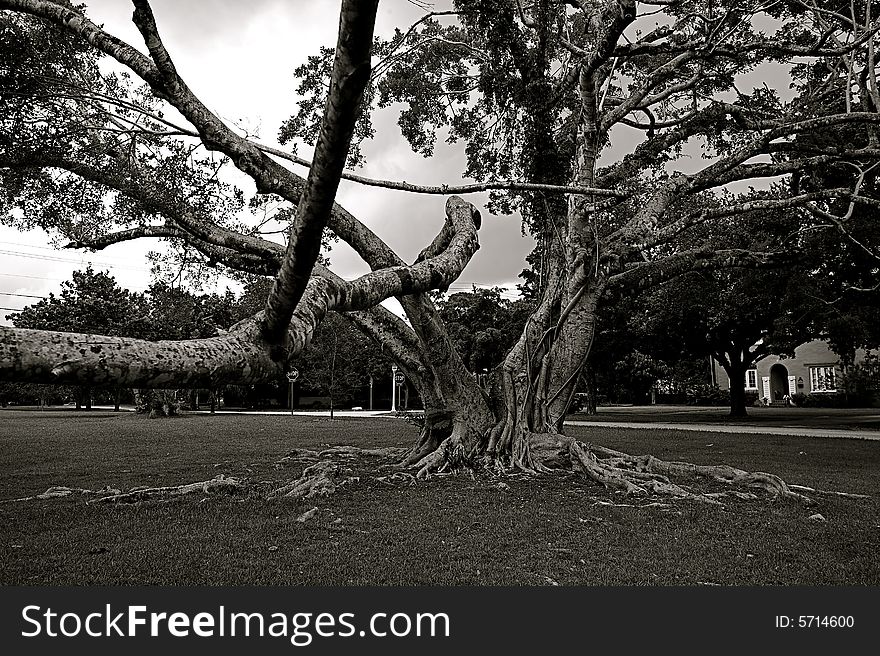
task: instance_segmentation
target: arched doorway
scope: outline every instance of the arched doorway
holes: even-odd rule
[[[785,396],[789,394],[789,376],[787,368],[778,362],[770,368],[770,398],[771,402],[779,402],[783,401]]]

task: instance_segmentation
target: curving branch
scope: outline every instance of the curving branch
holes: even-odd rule
[[[628,265],[625,270],[609,277],[606,292],[610,297],[622,293],[648,289],[688,272],[702,270],[712,270],[735,267],[752,268],[769,268],[789,264],[795,259],[790,253],[758,252],[742,249],[731,249],[697,248],[672,255],[656,261],[644,262]]]
[[[606,132],[621,119],[634,110],[646,107],[664,98],[662,91],[654,95],[659,99],[653,102],[651,93],[657,86],[676,74],[679,68],[696,58],[696,53],[686,52],[662,64],[649,73],[645,80],[634,89],[626,99],[606,114],[602,119],[600,127],[602,132]],[[702,77],[700,72],[689,84],[693,86]],[[674,85],[671,89],[675,89]]]
[[[145,226],[109,233],[96,238],[67,244],[66,248],[88,248],[100,250],[114,244],[146,237],[178,238],[213,261],[233,269],[266,276],[275,276],[285,251],[282,245],[269,242],[273,254],[262,257],[203,242],[188,232],[170,224],[160,226]],[[351,322],[366,335],[382,346],[403,369],[412,380],[420,383],[430,372],[420,358],[421,349],[414,331],[399,317],[380,304],[366,310],[346,311],[335,309],[341,317]],[[318,262],[313,271],[313,275],[327,279],[336,284],[344,284],[344,280]]]
[[[599,34],[593,51],[586,60],[581,71],[581,76],[590,76],[615,55],[615,48],[617,43],[624,31],[636,18],[636,0],[608,0],[603,7],[590,16],[593,30],[602,30]]]
[[[0,379],[26,382],[90,384],[111,383],[136,387],[208,387],[235,382],[249,383],[273,379],[285,369],[286,360],[270,356],[262,336],[262,316],[258,315],[237,324],[224,336],[197,340],[149,342],[144,340],[10,328],[0,328]],[[375,271],[349,282],[332,275],[311,278],[287,328],[285,357],[291,358],[303,350],[328,311],[370,310],[387,298],[424,292],[449,284],[457,278],[479,246],[471,205],[454,196],[447,204],[447,221],[453,225],[453,235],[444,251],[413,265]],[[400,322],[384,321],[387,331],[400,330]],[[406,353],[405,361],[418,371],[417,359]]]
[[[641,249],[646,249],[668,242],[688,229],[712,219],[741,215],[764,210],[776,210],[806,207],[812,202],[820,200],[828,200],[840,198],[852,198],[858,200],[848,188],[837,188],[776,198],[747,199],[743,201],[687,214],[659,228],[655,225],[638,227],[632,226],[615,234],[616,239],[623,244]]]
[[[601,197],[621,197],[626,195],[613,189],[572,185],[558,185],[507,180],[456,185],[421,185],[400,181],[377,179],[346,172],[342,172],[341,179],[366,186],[370,186],[425,195],[462,195],[497,190],[531,192],[543,192],[553,194],[587,195]],[[312,161],[270,146],[254,143],[258,148],[266,153],[302,166],[311,167]]]
[[[95,250],[102,250],[111,245],[142,238],[161,238],[176,239],[195,249],[207,258],[209,265],[221,264],[231,269],[264,276],[275,275],[280,264],[280,258],[283,253],[282,245],[277,245],[279,253],[276,257],[260,256],[218,245],[204,240],[169,221],[162,225],[155,225],[140,226],[108,233],[92,238],[82,238],[65,244],[65,248],[76,249],[83,248]]]

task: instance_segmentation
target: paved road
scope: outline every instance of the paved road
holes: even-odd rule
[[[814,428],[793,426],[729,425],[665,422],[620,422],[586,421],[573,420],[566,422],[566,425],[594,427],[617,428],[660,429],[690,431],[722,433],[734,433],[818,437],[880,441],[880,431],[867,429],[844,429]]]
[[[860,439],[880,442],[880,430],[860,429],[841,429],[770,425],[734,425],[666,422],[632,422],[616,421],[612,422],[569,420],[565,425],[578,426],[635,429],[661,429],[719,433],[735,433],[836,438],[843,439]],[[341,410],[334,412],[335,416],[349,418],[380,418],[393,419],[398,417],[386,410],[370,411],[359,411]],[[260,414],[282,416],[291,415],[291,411],[239,411],[219,410],[216,414]],[[299,416],[329,417],[329,410],[319,411],[297,411],[292,414]],[[204,413],[208,411],[198,411]]]
[[[293,415],[297,416],[330,417],[330,410],[295,410],[292,412],[289,410],[278,410],[274,411],[258,410],[217,410],[215,414],[263,415],[276,416],[289,416]],[[361,411],[343,410],[334,410],[334,417],[355,418],[397,418],[397,416],[388,410]],[[200,410],[196,411],[187,411],[188,413],[203,414],[210,414],[210,410]]]
[[[847,429],[777,425],[685,423],[666,422],[624,421],[595,421],[569,420],[565,425],[604,428],[643,429],[659,429],[704,432],[712,433],[782,435],[880,441],[880,430],[860,428]],[[296,410],[292,413],[288,410],[266,411],[238,410],[217,410],[215,414],[255,414],[281,416],[289,416],[293,414],[297,416],[330,417],[330,410]],[[375,418],[394,419],[399,417],[387,410],[362,411],[338,410],[333,413],[338,418]],[[92,406],[96,410],[112,410],[112,406]],[[189,411],[201,414],[209,414],[209,410]],[[124,407],[124,411],[132,410]]]

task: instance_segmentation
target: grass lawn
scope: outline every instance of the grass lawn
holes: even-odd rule
[[[623,450],[700,463],[725,463],[781,474],[788,482],[873,495],[868,501],[821,497],[813,509],[789,502],[728,502],[724,508],[680,501],[671,508],[602,506],[607,501],[628,502],[619,496],[573,476],[508,479],[509,490],[500,490],[495,481],[461,474],[413,484],[384,484],[366,477],[328,498],[297,502],[245,497],[191,495],[166,502],[125,505],[86,504],[85,497],[0,503],[0,584],[118,584],[299,585],[385,584],[566,585],[796,585],[880,585],[880,442],[576,427],[572,435]],[[203,415],[152,421],[132,414],[0,411],[0,500],[35,495],[54,485],[88,488],[174,485],[212,478],[219,473],[247,477],[255,483],[296,478],[302,467],[275,464],[292,449],[324,445],[405,446],[415,438],[415,429],[401,421],[385,419],[315,419],[306,417]],[[312,520],[298,524],[296,517],[316,505],[319,510]],[[816,511],[828,518],[824,524],[807,519]]]

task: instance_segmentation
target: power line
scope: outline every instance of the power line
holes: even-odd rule
[[[71,252],[70,249],[64,248],[60,249],[56,247],[28,244],[26,244],[19,242],[0,240],[0,244],[6,244],[19,247],[53,251],[53,252],[57,253],[61,251]],[[123,261],[127,261],[131,258],[119,257],[114,257],[106,255],[102,255],[105,259]],[[81,254],[85,256],[86,252]]]
[[[0,255],[5,255],[37,260],[78,264],[85,264],[84,257],[80,259],[62,258],[63,257],[29,253],[23,253],[4,249],[0,249]],[[135,267],[89,259],[90,263],[111,268],[127,269],[137,271],[148,272],[149,269],[142,267]]]
[[[36,245],[30,244],[26,244],[19,242],[12,241],[0,240],[0,244],[6,244],[10,245],[37,249],[57,251],[59,249],[49,246]]]
[[[57,278],[51,278],[43,276],[37,276],[21,274],[6,273],[0,272],[0,277],[12,277],[33,279],[50,281],[57,282],[63,282],[65,279]]]
[[[23,294],[7,292],[0,292],[0,295],[26,298],[45,299],[49,297],[37,295]]]

